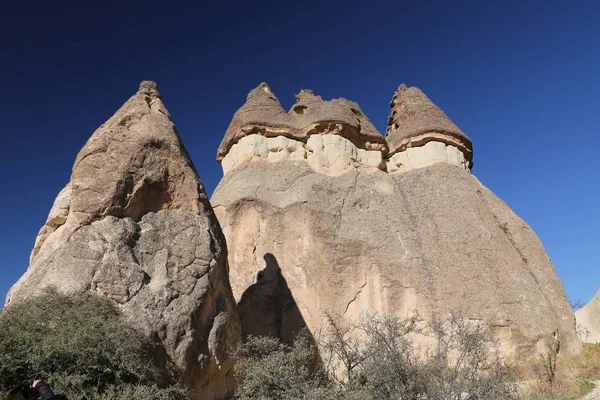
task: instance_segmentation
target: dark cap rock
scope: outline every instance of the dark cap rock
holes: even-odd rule
[[[309,136],[320,133],[337,134],[349,140],[360,148],[365,148],[367,143],[377,143],[384,144],[384,139],[371,122],[356,103],[345,99],[336,99],[325,101],[311,90],[303,88],[296,96],[296,102],[287,113],[283,108],[279,101],[266,83],[261,83],[258,87],[250,91],[245,104],[236,112],[222,141],[217,154],[217,160],[221,160],[242,137],[253,134],[259,134],[269,137],[282,136],[305,142]]]
[[[392,110],[390,114],[385,138],[388,146],[390,155],[414,145],[421,145],[431,140],[447,141],[461,150],[469,161],[472,159],[472,143],[468,136],[437,106],[417,87],[411,87],[401,84],[395,93],[390,103]]]

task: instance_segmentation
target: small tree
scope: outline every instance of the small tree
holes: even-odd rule
[[[250,336],[246,342],[240,349],[237,355],[238,361],[235,368],[236,377],[239,385],[234,397],[241,400],[256,399],[264,400],[271,399],[291,400],[296,399],[328,399],[330,385],[324,370],[318,362],[316,349],[307,336],[305,331],[296,337],[293,346],[289,346],[272,337],[258,337]]]
[[[140,398],[162,400],[187,398],[185,391],[173,382],[172,377],[156,368],[152,360],[153,344],[124,320],[116,308],[107,300],[91,295],[66,296],[50,290],[40,296],[31,298],[11,306],[0,313],[0,393],[36,379],[47,379],[57,391],[73,399],[106,400]]]
[[[568,300],[569,304],[573,311],[576,311],[582,308],[587,304],[580,299],[573,299],[569,298]]]

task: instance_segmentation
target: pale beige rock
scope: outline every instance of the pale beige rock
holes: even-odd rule
[[[254,134],[270,137],[282,136],[299,141],[306,142],[309,137],[314,134],[332,134],[339,135],[347,139],[357,147],[372,150],[376,149],[385,150],[385,142],[383,137],[377,130],[355,102],[344,99],[335,99],[328,101],[324,101],[309,90],[302,90],[296,97],[296,102],[288,112],[283,109],[277,98],[266,83],[262,83],[248,94],[246,102],[235,114],[217,152],[217,158],[220,162],[229,152],[233,145],[239,142],[243,137]]]
[[[439,162],[444,162],[449,164],[458,166],[468,171],[469,169],[469,163],[465,158],[463,153],[456,147],[441,142],[431,141],[422,146],[407,148],[406,150],[395,153],[387,160],[387,170],[389,173],[398,172],[404,172],[416,168],[424,167]]]
[[[50,211],[45,224],[40,230],[36,239],[34,247],[30,256],[30,262],[40,249],[47,237],[61,226],[65,224],[68,216],[70,207],[71,186],[69,182],[58,194]]]
[[[595,295],[590,302],[580,309],[575,312],[578,329],[580,333],[580,338],[587,343],[596,343],[600,342],[600,291]]]
[[[386,167],[381,150],[373,150],[359,149],[349,140],[339,135],[315,133],[308,138],[306,143],[282,136],[272,137],[266,137],[257,134],[253,134],[243,137],[235,144],[231,148],[221,161],[222,167],[225,174],[236,167],[256,157],[273,162],[284,160],[306,160],[313,169],[322,173],[335,175],[343,172],[349,168],[361,166],[382,169]]]
[[[192,388],[197,399],[227,399],[233,390],[232,361],[230,356],[240,339],[239,320],[228,278],[227,251],[224,238],[196,171],[182,143],[155,83],[144,81],[136,94],[93,134],[77,156],[69,183],[58,196],[36,241],[29,268],[7,295],[8,305],[40,292],[45,287],[52,286],[67,294],[91,291],[114,301],[126,316],[155,342],[162,362],[175,365]]]
[[[221,180],[211,200],[228,242],[232,289],[240,309],[243,334],[272,334],[287,341],[305,324],[316,336],[323,327],[323,312],[355,321],[368,311],[405,317],[415,309],[427,319],[460,310],[469,319],[484,322],[502,340],[504,353],[520,357],[537,359],[550,343],[560,342],[560,352],[575,355],[582,348],[575,331],[575,321],[561,284],[541,243],[531,228],[469,172],[470,158],[449,139],[437,140],[437,135],[426,131],[427,139],[402,149],[397,148],[391,160],[384,158],[390,171],[391,161],[406,158],[394,174],[359,163],[337,168],[335,173],[316,168],[309,158],[272,160],[259,155],[242,159]],[[311,135],[305,144],[312,149],[312,156],[337,163],[352,159],[362,149],[331,141],[340,135]]]

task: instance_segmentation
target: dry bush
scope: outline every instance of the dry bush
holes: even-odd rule
[[[426,329],[419,328],[419,319],[417,315],[407,319],[377,316],[368,317],[355,326],[341,323],[328,316],[328,328],[319,341],[322,364],[315,365],[316,349],[306,339],[300,338],[293,347],[287,347],[274,338],[252,338],[242,349],[236,370],[239,386],[236,396],[240,399],[320,399],[393,400],[402,399],[435,400],[506,400],[515,398],[515,390],[509,366],[500,356],[482,325],[472,324],[454,317],[429,324]],[[440,343],[429,352],[424,351],[412,338],[416,333],[431,335]]]
[[[523,389],[523,398],[529,400],[572,400],[581,398],[595,387],[593,382],[600,380],[600,346],[596,344],[584,344],[583,351],[580,355],[572,357],[560,357],[551,347],[540,357],[540,361],[522,372],[520,376],[527,383]]]
[[[435,320],[421,328],[418,314],[406,319],[377,316],[366,317],[357,327],[342,326],[329,317],[330,330],[323,340],[323,359],[327,362],[334,380],[349,392],[360,390],[366,399],[421,399],[438,400],[513,399],[516,392],[509,364],[499,353],[497,344],[492,339],[483,324],[474,324],[459,314]],[[414,341],[415,334],[432,338],[436,345],[427,351]],[[358,337],[350,332],[357,328],[362,332]]]

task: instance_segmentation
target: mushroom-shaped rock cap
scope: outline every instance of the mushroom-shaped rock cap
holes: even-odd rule
[[[408,148],[424,144],[429,141],[434,140],[442,141],[455,146],[461,150],[469,161],[472,159],[472,144],[467,135],[460,130],[456,124],[417,87],[408,87],[403,83],[395,93],[390,104],[392,110],[390,114],[385,138],[388,146],[390,155]]]
[[[351,141],[360,149],[379,144],[381,149],[385,148],[385,140],[362,111],[356,103],[343,99],[336,99],[329,101],[323,101],[321,97],[314,94],[312,90],[302,89],[296,97],[296,102],[289,112],[285,112],[278,100],[266,83],[262,83],[248,94],[246,103],[236,112],[219,147],[217,160],[221,161],[229,151],[242,137],[253,134],[259,134],[269,137],[282,136],[301,141],[306,141],[311,134],[337,134]]]
[[[234,115],[232,120],[218,149],[217,160],[221,161],[225,155],[229,152],[230,148],[243,137],[252,134],[257,133],[269,136],[277,136],[277,132],[288,132],[293,129],[290,125],[289,116],[282,107],[279,101],[267,84],[263,82],[257,87],[253,89],[248,93],[246,102]]]

